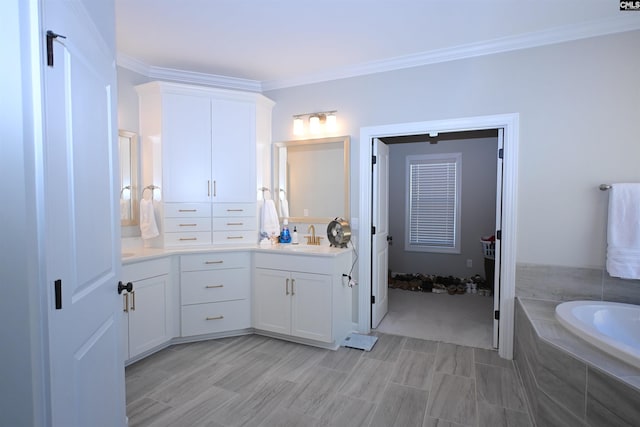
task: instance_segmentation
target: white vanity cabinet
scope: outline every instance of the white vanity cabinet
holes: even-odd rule
[[[239,251],[237,252],[214,252],[199,254],[184,255],[180,257],[181,329],[182,337],[219,333],[246,329],[251,327],[250,296],[250,253]]]
[[[144,185],[153,184],[160,187],[164,213],[160,226],[164,247],[180,246],[205,245],[213,243],[255,243],[257,239],[256,201],[257,197],[257,141],[269,140],[268,130],[261,124],[270,120],[273,102],[260,94],[164,82],[152,82],[135,87],[139,95],[140,115],[140,129],[144,153],[153,158],[151,171],[146,171],[143,163]],[[242,230],[232,226],[222,226],[218,218],[228,218],[224,214],[229,208],[246,214]],[[193,213],[194,205],[209,207]],[[144,149],[155,144],[158,149]],[[183,221],[184,217],[193,219],[188,222]]]
[[[253,303],[254,328],[259,331],[272,332],[284,337],[288,336],[327,344],[335,348],[352,328],[352,289],[346,285],[347,281],[342,278],[343,273],[348,273],[350,268],[351,252],[347,251],[335,256],[276,254],[258,252],[254,254]]]
[[[167,342],[172,338],[173,332],[171,326],[171,285],[170,260],[165,258],[156,260],[144,261],[123,265],[122,273],[123,283],[131,282],[133,287],[131,292],[124,291],[122,295],[123,313],[124,318],[122,324],[123,329],[122,340],[124,353],[123,360],[127,361]]]

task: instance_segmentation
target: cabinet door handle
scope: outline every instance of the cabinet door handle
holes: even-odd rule
[[[217,260],[219,261],[206,261],[203,263],[209,265],[212,264],[221,264],[224,262],[221,260]]]
[[[227,212],[242,212],[245,210],[243,209],[227,209]]]
[[[131,294],[132,298],[131,311],[135,311],[135,291],[132,291]]]
[[[291,295],[293,296],[295,295],[294,288],[295,283],[295,279],[291,279]]]
[[[194,241],[198,239],[195,237],[191,237],[189,238],[179,238],[180,241]]]
[[[213,183],[213,197],[216,197],[217,195],[217,189],[216,180],[214,180]]]
[[[286,294],[287,295],[289,295],[289,282],[290,278],[289,280],[287,277],[285,286]]]
[[[210,180],[207,180],[207,197],[210,197],[211,195],[211,184]]]
[[[206,317],[206,319],[207,321],[212,320],[219,320],[224,319],[224,316],[222,315],[218,316],[212,317]]]
[[[179,209],[178,212],[197,212],[197,209]]]
[[[243,239],[243,236],[228,236],[227,238],[228,240],[237,239]]]
[[[205,288],[207,289],[222,288],[225,286],[223,285],[206,285]]]
[[[122,296],[124,296],[123,300],[124,302],[123,312],[127,313],[129,310],[129,304],[128,293],[126,293]]]
[[[179,224],[180,227],[194,227],[198,225],[194,223],[189,223],[191,224]]]
[[[225,224],[228,226],[241,226],[244,224],[241,222],[237,222],[229,223],[229,222]]]

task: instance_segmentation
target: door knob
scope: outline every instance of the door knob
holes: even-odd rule
[[[125,289],[127,292],[131,292],[133,290],[133,286],[132,282],[128,282],[125,286],[122,282],[123,281],[119,281],[117,289],[118,293],[118,294],[122,294],[122,293]]]
[[[389,244],[392,244],[393,240],[393,237],[390,235],[388,235],[386,239]]]

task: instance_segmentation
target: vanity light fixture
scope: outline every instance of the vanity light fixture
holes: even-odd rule
[[[337,131],[337,118],[336,113],[338,112],[334,110],[332,111],[319,112],[299,114],[293,116],[293,134],[297,136],[303,136],[305,133],[305,119],[308,119],[308,130],[310,134],[317,135],[323,133],[333,133]]]

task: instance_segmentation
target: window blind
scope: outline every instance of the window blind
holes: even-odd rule
[[[428,247],[433,249],[454,250],[457,246],[457,238],[459,184],[458,180],[459,157],[433,158],[425,156],[408,160],[409,173],[408,240],[409,245],[415,247]]]

